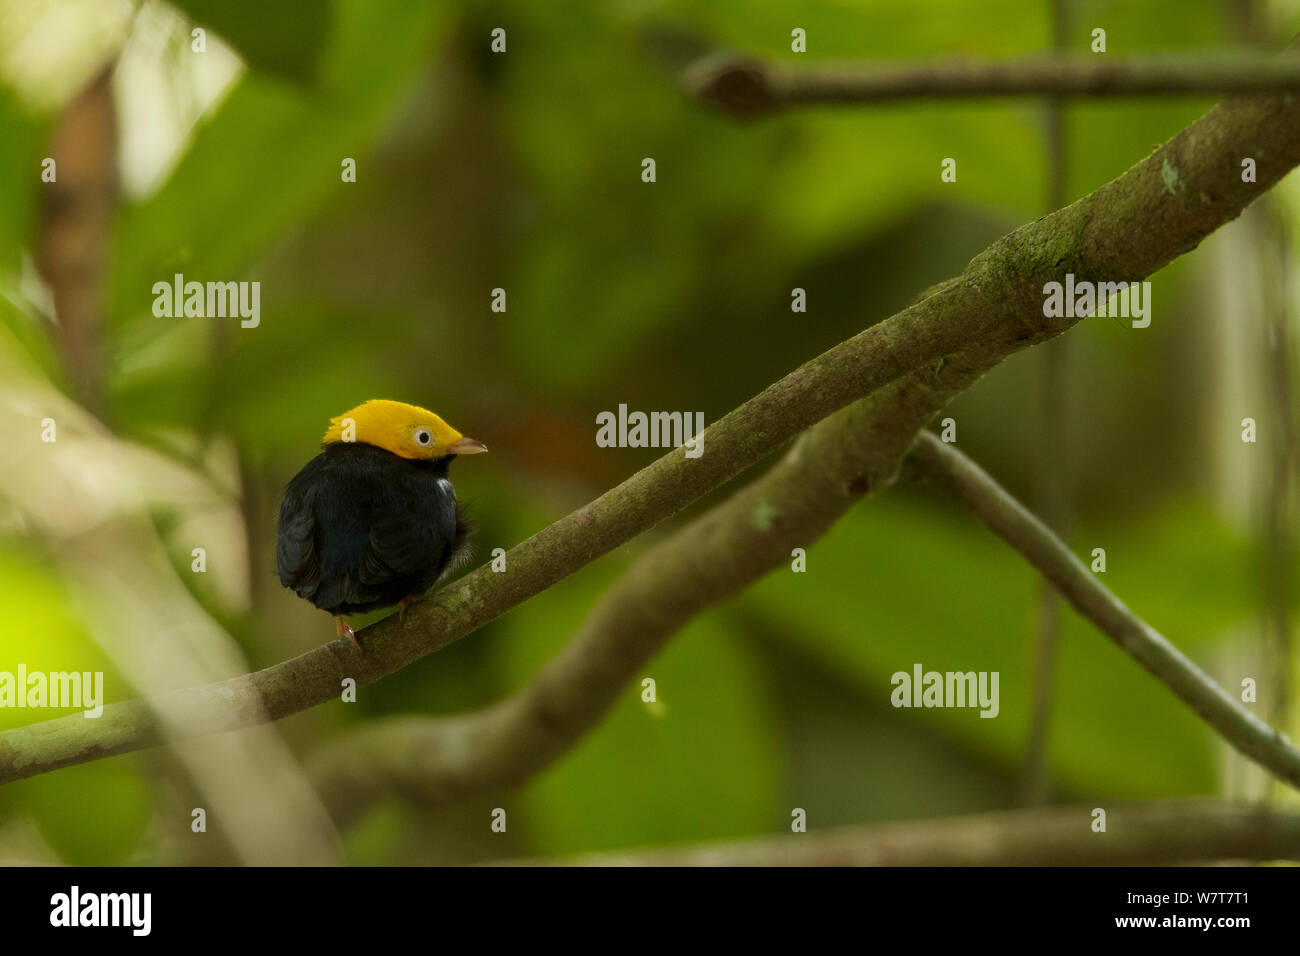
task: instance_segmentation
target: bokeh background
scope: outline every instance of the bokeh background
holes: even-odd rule
[[[328,418],[374,396],[430,406],[493,453],[457,464],[453,478],[477,525],[477,562],[535,532],[653,460],[656,450],[597,448],[595,414],[618,407],[702,411],[711,422],[798,364],[894,311],[1008,230],[1050,210],[1046,104],[1034,99],[803,110],[744,124],[694,104],[678,89],[680,70],[700,54],[731,48],[788,61],[1027,55],[1052,48],[1052,5],[1034,0],[860,2],[525,2],[0,0],[0,670],[105,670],[109,702],[259,669],[333,639],[332,621],[279,586],[274,567],[275,511],[282,486],[315,452]],[[360,693],[252,733],[99,761],[0,787],[0,860],[94,864],[250,861],[269,840],[282,861],[327,857],[353,863],[449,862],[578,852],[788,831],[792,807],[805,808],[811,827],[956,814],[1047,801],[1089,802],[1204,795],[1291,802],[1089,624],[1065,610],[1046,720],[1030,707],[1043,593],[1037,574],[971,518],[929,490],[901,486],[860,506],[809,551],[807,573],[780,571],[688,626],[649,667],[659,703],[643,704],[638,686],[570,754],[519,790],[431,809],[389,799],[331,840],[309,825],[321,808],[300,767],[320,745],[384,714],[456,714],[514,691],[573,633],[599,595],[652,539],[709,505],[710,498],[465,639]],[[1296,735],[1294,411],[1297,183],[1294,175],[1242,218],[1155,277],[1149,330],[1098,317],[1069,332],[1065,360],[1036,349],[1007,361],[951,406],[960,446],[1028,504],[1054,508],[1077,554],[1107,549],[1106,584],[1235,693],[1244,676],[1259,680],[1258,713]],[[1246,41],[1278,47],[1300,29],[1300,3],[1076,0],[1064,49],[1087,54],[1093,27],[1106,28],[1109,56],[1201,51]],[[1066,111],[1062,190],[1070,201],[1110,180],[1206,110],[1212,97],[1073,102]],[[890,674],[919,662],[928,669],[1000,671],[1001,714],[890,708]],[[261,282],[261,326],[243,330],[236,319],[154,317],[152,286],[179,271],[188,279]],[[64,713],[0,709],[3,729]],[[207,834],[191,833],[191,808],[210,808]],[[509,810],[508,833],[489,832],[493,807]],[[809,53],[790,52],[792,28],[807,30]],[[1260,423],[1257,444],[1240,441],[1244,417]],[[42,158],[56,158],[58,183],[41,182]],[[957,183],[939,181],[943,158],[957,159]],[[792,288],[807,290],[808,312],[790,311]],[[507,30],[507,53],[489,52],[495,27]],[[641,182],[642,158],[657,160],[657,183]],[[191,51],[193,27],[206,29],[206,53]],[[489,309],[496,287],[507,289],[507,312]],[[43,419],[56,420],[57,442],[41,442]]]

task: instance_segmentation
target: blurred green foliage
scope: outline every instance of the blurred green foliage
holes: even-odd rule
[[[612,408],[703,410],[711,421],[796,365],[892,311],[1014,225],[1042,214],[1047,179],[1041,103],[1023,101],[804,110],[742,125],[686,102],[674,84],[694,54],[727,47],[789,60],[790,29],[807,29],[811,59],[1011,56],[1041,51],[1049,41],[1048,5],[1030,0],[776,3],[424,3],[378,0],[286,4],[179,2],[176,6],[241,53],[249,68],[198,124],[167,181],[119,210],[104,296],[105,418],[121,437],[165,450],[229,489],[246,522],[248,603],[217,607],[177,559],[177,574],[231,631],[253,666],[264,666],[331,638],[328,618],[278,588],[272,552],[278,490],[313,453],[328,418],[372,396],[426,404],[494,450],[453,475],[479,529],[477,559],[520,540],[654,458],[653,451],[594,449],[594,414]],[[925,492],[898,490],[857,509],[809,550],[807,574],[778,571],[732,603],[691,623],[648,668],[660,700],[648,706],[631,685],[603,725],[517,795],[479,799],[439,821],[392,801],[346,835],[347,858],[360,863],[422,862],[504,855],[485,833],[492,806],[511,807],[512,854],[553,853],[783,831],[794,805],[812,808],[811,826],[1009,806],[1031,719],[1028,692],[1039,580],[1018,557],[951,504]],[[1101,318],[1071,332],[1086,368],[1088,419],[1074,429],[1078,514],[1070,541],[1082,557],[1104,543],[1111,589],[1208,668],[1254,641],[1256,540],[1220,511],[1207,459],[1209,422],[1183,413],[1197,389],[1168,357],[1182,336],[1206,340],[1210,326],[1179,265],[1156,280],[1157,322],[1142,336]],[[1189,711],[1090,626],[1066,611],[1050,736],[1049,765],[1056,795],[1100,800],[1222,792],[1222,771],[1213,739]],[[358,706],[328,705],[283,725],[297,753],[383,713],[457,713],[516,690],[570,635],[644,543],[636,541],[458,644],[362,693]],[[57,858],[82,864],[147,860],[188,833],[188,820],[160,820],[165,794],[149,758],[135,754],[0,788],[0,814],[33,819]],[[0,536],[0,585],[7,616],[0,667],[107,669],[111,700],[131,691],[69,614],[60,569],[18,521]],[[62,384],[45,319],[20,286],[20,251],[33,242],[42,142],[51,122],[0,88],[0,289],[7,348]],[[1074,199],[1114,177],[1205,109],[1207,100],[1080,103],[1069,110],[1068,194]],[[1024,409],[1038,407],[1037,356],[1010,361],[955,404],[963,447],[1032,504],[1033,437]],[[1106,26],[1113,54],[1195,49],[1219,43],[1227,27],[1223,3],[1170,0],[1140,4],[1074,3],[1078,51],[1093,24]],[[1001,714],[888,708],[891,672],[925,668],[1001,672]],[[153,317],[151,286],[181,271],[187,278],[261,281],[262,323]],[[205,452],[223,441],[235,450],[237,474],[211,472]],[[809,313],[789,312],[791,287],[808,288]],[[492,28],[507,28],[508,54],[487,52]],[[957,158],[958,183],[939,183],[939,162]],[[508,312],[488,310],[494,287],[508,289]],[[640,182],[641,158],[656,158],[658,182]],[[27,723],[30,712],[0,711],[0,727]],[[341,182],[343,159],[357,160],[357,183]],[[483,828],[481,840],[452,835],[458,826]],[[1215,673],[1232,690],[1237,668]],[[183,557],[193,542],[167,541]]]

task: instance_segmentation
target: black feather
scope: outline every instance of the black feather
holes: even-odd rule
[[[468,530],[460,520],[448,469],[454,455],[431,461],[412,461],[365,443],[334,443],[306,465],[288,484],[281,503],[277,547],[277,565],[281,583],[318,607],[334,614],[350,614],[387,606],[426,592],[447,568]]]

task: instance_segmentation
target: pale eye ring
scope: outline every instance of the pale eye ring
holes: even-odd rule
[[[415,438],[418,443],[426,446],[431,444],[432,440],[431,433],[426,429],[420,428],[415,433]]]

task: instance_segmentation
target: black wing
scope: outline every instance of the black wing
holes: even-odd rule
[[[421,594],[431,586],[449,562],[458,532],[457,508],[453,489],[445,474],[403,462],[385,452],[365,446],[334,446],[312,461],[291,481],[282,500],[276,560],[281,582],[320,608],[341,614],[393,604],[405,597]]]
[[[302,598],[313,600],[319,588],[321,567],[315,544],[316,522],[310,499],[310,487],[305,487],[300,475],[287,487],[281,503],[276,554],[278,575],[283,586],[291,588]]]
[[[410,594],[420,593],[433,583],[449,559],[457,525],[455,496],[448,481],[422,482],[407,494],[382,497],[371,515],[367,545],[357,578],[364,585],[382,590],[391,583],[412,581]]]

